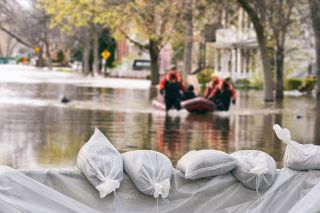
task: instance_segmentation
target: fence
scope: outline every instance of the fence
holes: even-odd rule
[[[16,64],[16,58],[10,57],[0,57],[0,64]]]

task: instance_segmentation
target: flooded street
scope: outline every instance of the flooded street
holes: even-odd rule
[[[0,164],[7,165],[17,168],[27,168],[72,167],[76,166],[76,157],[81,146],[89,139],[96,126],[104,133],[120,152],[139,149],[150,149],[159,151],[167,155],[175,164],[182,155],[190,150],[197,149],[218,149],[229,153],[243,149],[255,149],[262,150],[270,154],[278,163],[281,168],[285,145],[276,140],[272,128],[273,124],[278,123],[290,129],[293,138],[298,142],[320,144],[320,116],[315,109],[316,105],[315,99],[308,97],[286,96],[285,100],[281,103],[266,105],[262,103],[262,91],[242,91],[238,93],[238,101],[236,106],[232,106],[230,112],[218,112],[204,115],[190,114],[185,111],[165,113],[152,108],[151,99],[153,93],[149,89],[149,82],[142,80],[109,79],[84,77],[74,74],[38,71],[31,68],[12,66],[0,66]],[[58,97],[63,94],[73,100],[67,104],[60,103]]]

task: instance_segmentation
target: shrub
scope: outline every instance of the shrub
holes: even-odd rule
[[[317,82],[317,78],[314,76],[310,76],[306,77],[303,81],[303,84],[299,87],[299,91],[304,92],[308,92],[312,91]]]
[[[250,80],[249,80],[245,78],[246,79],[237,79],[235,82],[235,84],[248,85],[250,85]]]
[[[251,83],[248,79],[244,78],[245,79],[237,79],[234,83],[235,87],[240,88],[249,88],[251,87]]]
[[[258,71],[260,72],[254,72],[252,77],[251,79],[251,83],[250,88],[256,89],[260,90],[263,89],[264,84],[263,75],[260,73],[263,71]]]
[[[197,78],[199,82],[201,85],[205,85],[210,82],[212,78],[211,77],[211,76],[213,72],[213,70],[211,69],[205,69],[201,71],[201,72],[197,74]]]
[[[285,89],[288,90],[298,90],[301,86],[303,82],[303,80],[298,78],[289,78],[285,80]]]
[[[59,68],[57,69],[56,70],[56,71],[60,72],[71,73],[69,72],[74,72],[74,70],[70,68]]]
[[[63,51],[61,50],[60,49],[57,53],[57,62],[62,63],[63,63],[65,59],[65,55]]]
[[[16,62],[17,64],[22,63],[22,57],[18,57],[16,60]]]

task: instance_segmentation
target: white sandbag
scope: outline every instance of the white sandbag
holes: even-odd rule
[[[121,155],[105,136],[96,128],[94,133],[89,140],[80,150],[77,158],[77,162],[78,166],[82,172],[86,177],[91,184],[99,191],[101,199],[102,198],[119,188],[121,182],[123,178],[123,160]]]
[[[170,188],[170,180],[173,173],[173,169],[171,161],[163,154],[155,151],[149,150],[139,150],[135,151],[130,151],[122,154],[124,163],[124,168],[126,172],[138,190],[147,195],[152,195],[156,198],[158,198],[160,194],[162,198],[166,198],[168,196]]]
[[[238,160],[236,168],[232,172],[236,179],[238,179],[242,184],[251,189],[262,190],[269,188],[273,183],[276,171],[276,162],[271,156],[264,152],[256,150],[243,150],[235,152],[230,155]]]
[[[201,178],[215,176],[227,173],[236,167],[237,160],[225,153],[221,151],[215,150],[198,150],[200,151],[193,150],[185,154],[178,162],[176,168],[181,171],[184,175],[186,179],[195,180]]]
[[[284,157],[284,166],[296,170],[307,170],[320,169],[320,146],[315,145],[311,144],[301,144],[295,141],[291,140],[291,135],[289,130],[285,128],[281,128],[278,124],[274,124],[273,128],[278,138],[282,141],[287,144],[287,145]]]

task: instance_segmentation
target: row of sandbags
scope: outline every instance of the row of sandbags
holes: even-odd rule
[[[165,154],[150,150],[143,150],[131,151],[120,154],[105,136],[96,128],[94,133],[89,140],[81,149],[78,155],[77,162],[80,169],[89,181],[100,193],[100,197],[104,197],[119,188],[123,177],[123,171],[125,171],[139,191],[147,195],[153,195],[156,199],[160,196],[165,199],[168,195],[170,190],[170,180],[173,174],[173,167],[171,162]],[[242,150],[229,154],[216,150],[201,150],[197,151],[193,150],[185,154],[178,162],[176,167],[186,179],[193,180],[208,177],[212,177],[231,172],[242,184],[251,189],[262,190],[269,188],[272,184],[274,180],[276,169],[276,162],[271,156],[264,152],[256,150]],[[278,137],[287,144],[284,160],[285,166],[297,170],[303,170],[320,169],[320,147],[311,144],[303,145],[291,140],[290,132],[286,129],[282,129],[279,125],[274,125],[274,129]]]

